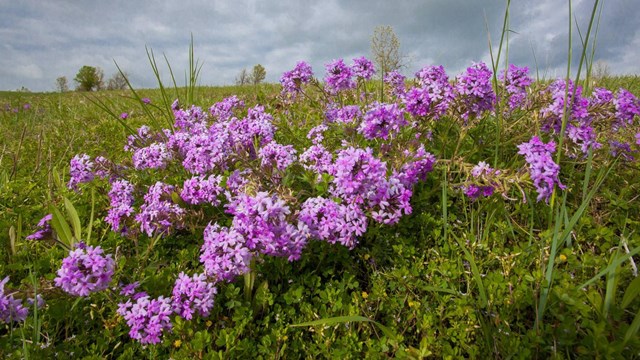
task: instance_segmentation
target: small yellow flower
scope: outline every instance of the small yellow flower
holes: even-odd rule
[[[367,299],[368,297],[368,293],[364,291],[362,293],[362,297],[363,299]]]
[[[413,301],[409,301],[408,303],[409,307],[413,307],[417,304]]]
[[[370,256],[369,254],[365,254],[364,256],[364,260],[369,260]]]
[[[284,340],[282,341],[287,341],[288,340],[288,336],[286,335],[284,335],[282,339]]]
[[[178,339],[174,341],[173,346],[176,348],[180,348],[182,343],[183,342],[179,339]]]
[[[564,262],[567,261],[567,256],[563,254],[560,254],[559,256],[559,260],[560,262]]]
[[[212,326],[212,322],[211,320],[207,320],[205,324],[206,324],[207,328],[208,327]]]

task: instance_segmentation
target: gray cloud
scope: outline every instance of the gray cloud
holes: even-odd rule
[[[65,76],[71,81],[80,67],[88,65],[101,67],[108,78],[116,71],[114,59],[129,76],[136,87],[154,87],[156,83],[148,62],[145,46],[153,50],[159,63],[165,54],[180,80],[187,62],[190,37],[194,37],[196,57],[202,61],[201,84],[206,85],[232,84],[239,70],[261,63],[267,70],[267,81],[276,82],[281,74],[301,59],[310,62],[319,78],[324,75],[324,64],[333,59],[369,55],[370,38],[376,25],[392,25],[401,42],[401,51],[408,56],[409,66],[404,70],[409,76],[424,65],[443,64],[452,77],[476,61],[490,61],[487,30],[496,49],[499,39],[505,4],[504,0],[468,1],[433,0],[429,1],[315,1],[307,0],[261,1],[255,0],[217,1],[72,1],[0,0],[0,90],[14,90],[23,86],[35,91],[52,91],[57,77]],[[543,0],[535,2],[513,1],[510,13],[509,62],[536,68],[548,77],[560,76],[566,72],[569,17],[566,3],[553,0]],[[613,74],[640,73],[638,59],[640,53],[640,9],[634,0],[605,2],[599,27],[596,58],[607,61]],[[574,2],[575,18],[584,36],[593,3],[586,0]],[[574,26],[573,67],[577,64],[580,50],[578,33]],[[163,66],[163,77],[167,80],[168,72]]]

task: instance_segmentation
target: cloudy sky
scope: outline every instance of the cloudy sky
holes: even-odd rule
[[[135,87],[155,87],[156,83],[144,47],[151,48],[160,59],[166,55],[179,79],[183,79],[191,34],[194,39],[196,57],[203,63],[200,81],[202,85],[231,85],[240,71],[259,63],[267,69],[267,82],[277,82],[281,74],[300,60],[309,61],[318,77],[324,76],[324,64],[333,59],[344,58],[349,62],[356,56],[370,56],[370,40],[376,25],[391,25],[398,37],[408,65],[403,71],[409,76],[425,65],[442,64],[450,75],[455,75],[476,61],[489,61],[487,26],[495,47],[498,43],[506,0],[362,0],[346,1],[294,0],[264,1],[256,0],[162,1],[0,0],[0,90],[15,90],[23,86],[33,91],[53,91],[57,77],[66,76],[71,86],[76,73],[84,64],[103,68],[107,79],[116,72],[114,61],[127,73]],[[509,59],[512,63],[538,68],[540,76],[553,77],[565,74],[568,45],[568,0],[511,0]],[[595,58],[606,62],[612,74],[640,74],[640,4],[638,0],[604,0]],[[573,0],[574,16],[584,36],[594,0]],[[574,58],[580,55],[578,32],[574,30]]]

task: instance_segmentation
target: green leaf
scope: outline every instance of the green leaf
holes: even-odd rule
[[[639,309],[632,323],[627,330],[625,334],[624,343],[628,342],[638,331],[640,327],[640,309]]]
[[[636,277],[627,288],[623,297],[621,304],[621,306],[623,309],[627,307],[640,293],[640,277]]]
[[[58,236],[61,242],[69,249],[73,248],[73,238],[70,227],[59,210],[55,206],[51,205],[50,208],[50,212],[52,215],[51,226]]]
[[[323,325],[332,325],[344,323],[349,322],[370,322],[377,326],[389,339],[396,340],[396,336],[390,329],[383,325],[375,321],[362,316],[342,316],[327,318],[296,324],[290,324],[289,327],[301,327]]]
[[[76,241],[80,241],[82,237],[81,230],[81,223],[77,211],[74,206],[68,198],[64,197],[63,198],[67,214],[70,218],[73,230],[73,235]]]

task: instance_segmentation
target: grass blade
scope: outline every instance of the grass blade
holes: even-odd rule
[[[289,327],[300,327],[315,326],[322,325],[327,326],[349,322],[370,322],[377,326],[389,339],[396,340],[396,335],[387,327],[375,321],[365,317],[361,316],[353,315],[355,316],[341,316],[322,319],[307,322],[296,324],[290,324]]]

